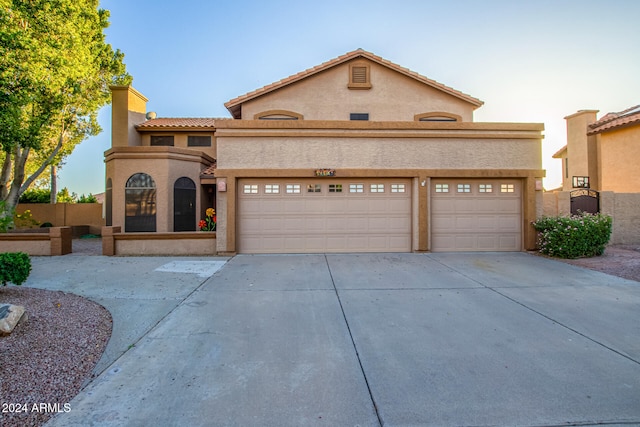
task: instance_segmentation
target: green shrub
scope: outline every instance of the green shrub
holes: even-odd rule
[[[603,254],[612,232],[612,219],[609,215],[584,213],[568,217],[544,217],[534,222],[533,226],[538,232],[538,245],[540,252],[554,257],[571,259],[585,257],[599,256]]]
[[[90,192],[88,196],[86,196],[83,194],[77,199],[77,203],[97,203],[98,201],[96,197],[92,194]]]
[[[9,282],[19,286],[23,284],[27,279],[31,271],[31,262],[29,257],[26,253],[18,252],[13,253],[0,253],[0,281],[5,287]]]

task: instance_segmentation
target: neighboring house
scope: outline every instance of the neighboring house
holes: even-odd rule
[[[599,120],[596,119],[597,110],[582,110],[565,118],[567,123],[567,145],[552,156],[562,160],[563,174],[563,191],[569,191],[574,188],[590,188],[597,191],[612,191],[622,193],[640,193],[640,170],[637,163],[640,158],[640,104],[620,112],[607,114]]]
[[[545,215],[574,214],[580,211],[605,213],[613,217],[613,231],[611,243],[618,244],[640,244],[640,170],[637,165],[640,158],[640,104],[619,112],[609,113],[597,120],[597,110],[581,110],[565,118],[567,123],[567,145],[552,156],[562,160],[563,176],[563,184],[560,189],[545,194],[544,211]]]
[[[518,251],[535,248],[535,232],[530,224],[542,213],[541,123],[473,123],[473,113],[483,102],[363,50],[356,50],[225,103],[233,118],[223,119],[191,118],[157,118],[146,112],[146,98],[130,87],[113,87],[113,147],[105,153],[107,225],[121,226],[124,231],[193,231],[209,206],[217,209],[217,251],[221,253],[380,252],[440,251]]]

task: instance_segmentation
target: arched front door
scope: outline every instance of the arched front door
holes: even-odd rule
[[[185,177],[181,177],[174,183],[174,231],[196,231],[196,184],[189,178]]]

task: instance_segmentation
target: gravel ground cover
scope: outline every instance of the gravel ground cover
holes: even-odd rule
[[[92,371],[102,354],[111,335],[112,321],[110,313],[100,305],[74,294],[23,287],[8,286],[0,288],[0,301],[25,306],[28,317],[27,321],[19,323],[11,334],[0,339],[0,426],[40,426],[56,413],[71,409],[69,403],[91,377]]]
[[[617,245],[607,247],[604,254],[598,257],[576,259],[574,260],[560,260],[567,263],[602,272],[612,275],[640,282],[640,245]]]

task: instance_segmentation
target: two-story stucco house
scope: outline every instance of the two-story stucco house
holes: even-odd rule
[[[232,119],[158,118],[146,114],[146,98],[131,87],[113,87],[113,147],[105,153],[107,225],[121,226],[124,231],[194,231],[207,206],[217,210],[217,252],[224,253],[384,252],[437,251],[519,251],[535,247],[535,233],[530,224],[542,211],[541,124],[515,123],[474,123],[473,111],[482,105],[482,101],[360,49],[226,102]]]

